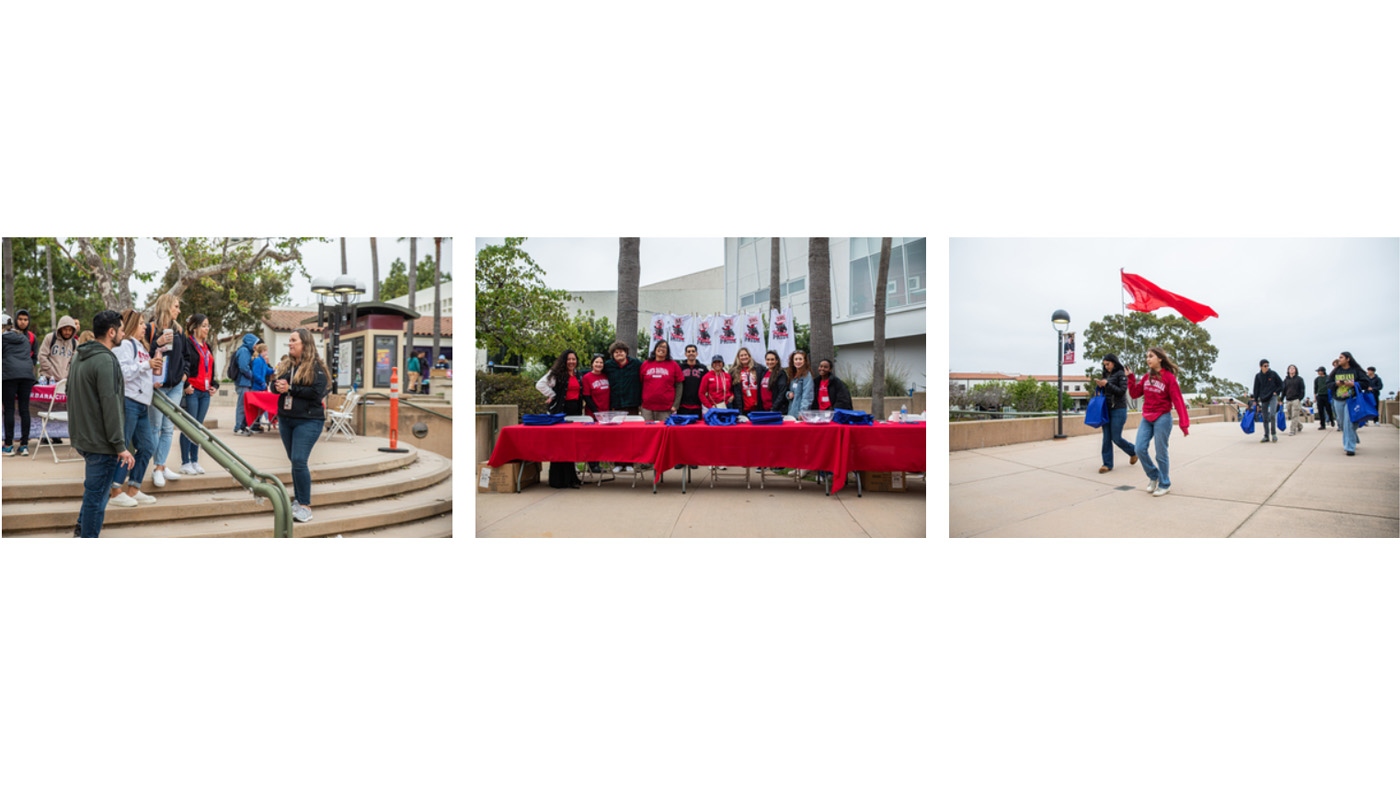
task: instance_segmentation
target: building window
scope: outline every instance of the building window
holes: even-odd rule
[[[926,302],[926,238],[912,239],[892,238],[888,277],[886,307],[890,309]],[[852,316],[874,312],[875,280],[878,275],[881,240],[873,237],[859,238],[850,239],[851,277],[851,292],[850,307]]]

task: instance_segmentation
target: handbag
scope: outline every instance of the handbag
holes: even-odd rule
[[[1255,431],[1255,419],[1256,413],[1254,409],[1250,408],[1243,414],[1240,425],[1244,433],[1252,435]]]
[[[1351,398],[1347,399],[1346,404],[1347,410],[1354,427],[1359,429],[1368,422],[1378,420],[1378,408],[1373,395],[1368,391],[1354,391]]]
[[[1084,424],[1093,428],[1099,428],[1108,422],[1108,411],[1106,405],[1106,399],[1101,388],[1090,401],[1085,414]]]
[[[1277,430],[1285,430],[1287,427],[1287,422],[1283,407],[1280,407],[1276,419],[1276,426]]]

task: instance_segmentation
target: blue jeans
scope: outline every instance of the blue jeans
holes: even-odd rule
[[[1127,407],[1107,411],[1108,419],[1102,429],[1102,465],[1113,468],[1113,448],[1115,444],[1131,457],[1137,454],[1136,448],[1122,437],[1122,431],[1126,421]]]
[[[1159,487],[1170,487],[1169,472],[1168,440],[1173,426],[1173,419],[1169,412],[1152,421],[1142,418],[1137,433],[1135,451],[1146,474],[1149,479],[1158,481]],[[1148,445],[1155,442],[1156,464],[1149,452]]]
[[[144,479],[145,471],[152,457],[154,439],[149,417],[149,407],[126,396],[125,401],[125,419],[124,440],[135,459],[134,466],[129,470],[123,466],[117,466],[112,482],[119,485],[126,481],[139,488]]]
[[[234,424],[234,432],[242,430],[247,427],[246,423],[245,406],[245,393],[251,389],[247,386],[237,386],[236,389],[237,398],[236,403],[236,414]]]
[[[326,423],[321,419],[308,419],[285,417],[279,417],[279,428],[284,447],[291,461],[294,492],[294,498],[299,505],[310,506],[311,478],[308,463],[309,456]]]
[[[187,412],[196,420],[202,424],[206,418],[210,402],[210,392],[195,389],[192,393],[184,396],[183,404]],[[182,464],[197,463],[199,452],[199,446],[188,438],[182,433],[179,439]]]
[[[1346,452],[1354,452],[1358,442],[1356,431],[1348,411],[1345,399],[1334,399],[1332,403],[1336,421],[1343,434],[1343,447]]]
[[[167,463],[167,458],[174,440],[174,427],[173,420],[167,417],[152,405],[150,409],[150,415],[152,431],[156,439],[153,460],[156,465],[163,465]],[[166,397],[172,405],[178,406],[183,394],[184,380],[174,387],[168,388],[157,387],[154,391]]]
[[[80,533],[81,538],[98,538],[105,516],[105,509],[110,496],[110,488],[118,466],[118,456],[113,454],[102,454],[82,453],[86,462],[84,490],[79,519]]]

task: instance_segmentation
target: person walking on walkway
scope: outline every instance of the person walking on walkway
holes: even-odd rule
[[[180,299],[164,293],[156,300],[153,325],[149,327],[145,344],[152,357],[162,356],[162,371],[155,373],[155,390],[173,405],[179,405],[182,400],[187,369],[193,360],[187,357],[184,344],[187,339],[179,323]],[[174,442],[174,423],[153,404],[150,409],[151,427],[156,440],[154,454],[153,483],[158,488],[164,487],[167,481],[180,481],[180,474],[166,466],[167,457]]]
[[[1289,365],[1283,384],[1283,395],[1286,405],[1286,415],[1288,423],[1288,435],[1292,436],[1303,429],[1303,415],[1302,400],[1307,388],[1304,381],[1300,376],[1296,365]]]
[[[1149,372],[1139,382],[1131,372],[1127,376],[1129,395],[1134,398],[1143,398],[1142,415],[1136,438],[1135,451],[1149,480],[1147,490],[1157,497],[1163,496],[1170,491],[1168,442],[1173,423],[1172,412],[1174,407],[1180,417],[1182,436],[1189,436],[1189,417],[1175,373],[1176,367],[1161,348],[1150,348],[1146,356]],[[1149,444],[1154,445],[1156,461],[1149,449]]]
[[[551,370],[538,381],[535,388],[543,394],[548,402],[547,411],[551,414],[581,415],[583,407],[583,388],[581,379],[577,373],[578,358],[574,350],[566,350],[556,360]],[[551,462],[548,483],[553,488],[580,488],[581,484],[573,462],[556,462]]]
[[[630,347],[621,341],[614,341],[609,348],[610,358],[605,365],[605,374],[610,385],[611,410],[624,411],[629,415],[637,415],[642,399],[641,374],[641,360],[630,356]],[[634,472],[634,467],[631,463],[615,463],[613,472]]]
[[[212,392],[218,391],[218,384],[213,375],[213,354],[208,342],[211,325],[205,315],[196,313],[189,318],[186,327],[189,339],[187,349],[192,355],[194,361],[182,401],[184,408],[194,419],[202,424],[207,416]],[[183,433],[180,437],[180,447],[182,462],[181,473],[191,475],[206,474],[198,459],[200,447]]]
[[[101,531],[113,478],[119,466],[134,468],[134,456],[127,450],[124,438],[124,383],[120,364],[113,350],[122,340],[121,317],[115,310],[104,310],[94,316],[92,328],[94,340],[80,346],[70,369],[67,391],[70,416],[70,442],[86,461],[83,499],[76,531],[80,538],[97,538]]]
[[[34,385],[34,362],[30,359],[31,343],[24,331],[18,330],[8,315],[3,315],[0,320],[3,326],[0,372],[3,376],[4,455],[9,456],[28,456],[28,446],[32,422],[30,414],[30,398]],[[14,427],[17,413],[19,424],[19,448],[14,448],[15,436]]]
[[[1138,462],[1135,447],[1123,438],[1122,433],[1127,418],[1127,372],[1114,353],[1108,353],[1102,359],[1105,378],[1096,380],[1098,387],[1104,390],[1107,420],[1102,427],[1102,464],[1098,472],[1105,473],[1113,469],[1115,445],[1130,457],[1130,466]]]
[[[406,365],[409,381],[407,392],[417,394],[421,384],[421,360],[418,351],[412,351]]]
[[[312,520],[311,499],[311,477],[308,463],[311,452],[325,425],[324,399],[330,390],[330,375],[317,352],[310,330],[298,327],[289,341],[290,359],[285,370],[274,374],[273,391],[279,395],[279,429],[285,450],[290,460],[294,488],[293,519],[298,523]]]
[[[253,384],[252,364],[254,349],[260,340],[255,334],[249,333],[244,336],[241,344],[231,356],[232,362],[229,367],[230,375],[233,379],[237,397],[233,433],[237,435],[252,436],[246,423],[245,404],[245,393],[250,390]]]
[[[139,490],[151,459],[155,445],[149,414],[154,390],[153,375],[159,373],[163,366],[160,355],[153,357],[146,351],[143,316],[140,311],[130,309],[122,313],[122,342],[113,350],[120,364],[124,387],[124,421],[123,436],[129,450],[134,447],[134,464],[129,468],[120,465],[113,477],[113,484],[109,505],[120,507],[135,507],[142,504],[155,504],[157,499]]]
[[[1316,413],[1319,424],[1319,430],[1326,430],[1329,423],[1335,424],[1331,400],[1328,394],[1327,386],[1328,382],[1327,371],[1323,366],[1316,369],[1317,376],[1314,380],[1314,393]]]
[[[1373,366],[1367,368],[1367,379],[1377,408],[1378,416],[1380,415],[1381,405],[1382,399],[1381,394],[1383,387],[1383,382],[1380,377],[1376,374],[1376,368]]]
[[[1264,435],[1260,442],[1276,442],[1277,428],[1276,420],[1278,397],[1283,388],[1283,381],[1270,367],[1268,359],[1263,359],[1260,363],[1260,372],[1256,374],[1251,396],[1256,402],[1256,416],[1263,416]]]
[[[1347,456],[1354,456],[1358,441],[1357,434],[1347,407],[1347,401],[1353,398],[1357,392],[1366,391],[1369,387],[1369,381],[1348,351],[1343,351],[1329,377],[1327,386],[1333,398],[1333,410],[1343,437],[1343,447]]]

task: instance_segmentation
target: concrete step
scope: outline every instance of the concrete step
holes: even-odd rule
[[[369,532],[397,531],[407,537],[410,524],[420,520],[428,520],[451,514],[451,480],[442,480],[431,486],[365,501],[333,505],[315,504],[313,521],[293,525],[293,536],[300,538],[324,537]],[[101,536],[108,538],[271,538],[273,534],[270,507],[264,506],[264,513],[231,515],[195,520],[170,520],[117,525],[105,524]],[[71,511],[70,520],[64,527],[36,529],[25,533],[12,532],[7,521],[5,535],[20,538],[72,538]],[[394,538],[392,533],[381,533],[378,538]],[[440,527],[424,525],[424,530],[440,530]],[[132,509],[114,509],[111,511],[128,511]]]
[[[343,534],[343,538],[451,538],[453,534],[452,527],[452,517],[450,513],[436,517],[424,519],[415,522],[373,530],[360,531]]]
[[[175,520],[189,522],[217,517],[227,518],[239,515],[271,516],[271,505],[235,483],[235,488],[228,488],[229,478],[216,480],[203,476],[183,480],[155,493],[158,503],[130,508],[108,507],[104,521],[104,534],[118,526],[133,525],[143,527],[148,523]],[[431,486],[450,477],[452,465],[450,461],[434,453],[420,450],[415,461],[406,465],[337,479],[317,480],[313,469],[313,507],[332,506],[400,494]],[[41,529],[72,525],[78,510],[77,498],[5,501],[3,516],[5,535],[10,536]],[[283,480],[290,494],[291,480],[288,474]],[[170,487],[179,485],[179,491],[171,492]]]

